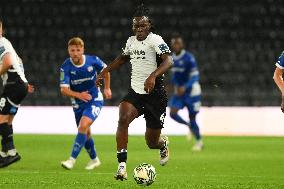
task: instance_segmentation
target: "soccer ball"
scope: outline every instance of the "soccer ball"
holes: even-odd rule
[[[156,178],[156,172],[154,166],[150,165],[152,164],[145,163],[143,163],[135,167],[133,174],[134,179],[138,185],[147,186],[151,185],[154,182]]]

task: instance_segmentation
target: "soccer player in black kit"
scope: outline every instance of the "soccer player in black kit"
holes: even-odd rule
[[[13,130],[12,123],[15,116],[22,100],[24,99],[28,92],[33,92],[34,89],[32,85],[29,85],[27,80],[25,77],[22,60],[20,58],[17,54],[9,40],[2,36],[3,32],[2,27],[2,20],[0,17],[0,74],[3,81],[3,90],[0,96],[0,130],[2,150],[0,152],[0,168],[5,167],[17,161],[21,158],[16,150],[13,139]]]
[[[127,179],[126,165],[127,157],[128,129],[129,125],[133,120],[143,114],[146,121],[146,128],[145,139],[147,144],[150,149],[160,149],[160,164],[165,165],[169,159],[169,151],[168,147],[169,141],[167,136],[160,137],[163,126],[166,113],[167,99],[163,81],[163,74],[169,70],[173,63],[173,60],[170,54],[171,53],[168,46],[164,41],[161,36],[152,33],[152,26],[151,21],[148,15],[148,11],[143,4],[138,6],[133,19],[133,31],[135,35],[130,37],[127,41],[122,53],[108,66],[99,74],[96,81],[98,85],[105,74],[117,69],[122,65],[130,61],[132,66],[131,79],[131,87],[128,93],[121,102],[119,108],[119,120],[116,134],[118,167],[115,177],[118,180],[122,180]]]

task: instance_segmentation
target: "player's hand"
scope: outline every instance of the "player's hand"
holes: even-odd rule
[[[179,87],[177,87],[177,95],[179,96],[183,96],[186,90],[187,89],[183,86]]]
[[[284,114],[284,96],[282,96],[281,109]]]
[[[111,99],[112,97],[112,92],[110,88],[106,88],[108,89],[104,89],[104,94],[106,99]]]
[[[153,74],[152,74],[145,80],[144,85],[144,90],[148,93],[149,93],[154,89],[155,85],[156,76]]]
[[[88,91],[84,91],[84,92],[79,93],[77,97],[79,99],[85,102],[87,102],[91,100],[92,98],[92,97],[89,93]]]
[[[104,79],[105,75],[105,73],[106,75],[108,71],[105,69],[104,69],[97,75],[96,80],[95,82],[97,87],[100,87],[102,84],[102,80]]]
[[[30,84],[28,84],[28,93],[33,93],[34,91],[34,86]]]

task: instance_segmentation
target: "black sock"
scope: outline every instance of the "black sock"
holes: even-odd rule
[[[6,151],[16,148],[14,147],[13,136],[13,130],[12,126],[8,125],[8,123],[3,123],[1,124],[0,125],[0,133],[2,137],[1,143],[2,145],[2,151],[4,152],[8,152]]]
[[[127,160],[127,150],[124,149],[119,152],[117,152],[117,158],[119,163],[124,162],[128,161]]]
[[[3,134],[4,132],[5,134],[6,126],[7,123],[2,123],[1,125],[0,123],[0,128],[1,142],[2,150],[3,152],[7,152],[8,151],[5,144]]]
[[[8,150],[12,149],[16,149],[15,148],[13,137],[13,128],[12,123],[11,125],[7,125],[9,126],[9,130],[10,136],[9,135],[10,146]]]

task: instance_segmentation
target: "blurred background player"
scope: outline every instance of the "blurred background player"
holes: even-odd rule
[[[76,37],[69,40],[68,45],[68,51],[70,58],[66,59],[60,70],[60,86],[62,95],[70,97],[72,104],[78,129],[78,133],[75,140],[71,156],[68,160],[60,162],[65,169],[72,169],[79,154],[83,146],[85,147],[91,159],[87,165],[85,169],[89,170],[93,169],[101,164],[96,152],[93,138],[92,140],[90,127],[98,116],[103,105],[103,96],[100,90],[100,88],[95,85],[96,75],[106,66],[102,60],[96,56],[84,55],[84,43],[82,39]],[[104,94],[107,100],[112,97],[110,86],[110,75],[106,73],[104,80]]]
[[[171,97],[169,105],[170,107],[170,114],[171,118],[178,122],[185,125],[190,129],[189,136],[193,134],[196,139],[196,142],[192,149],[196,151],[200,151],[203,147],[203,143],[201,137],[198,125],[196,121],[196,115],[198,114],[201,104],[201,88],[199,82],[199,73],[196,61],[194,57],[191,53],[186,51],[184,45],[182,37],[178,34],[174,34],[171,39],[171,48],[173,51],[173,56],[174,64],[172,68],[173,75],[172,76],[172,83],[174,87],[174,95]],[[189,122],[185,121],[177,112],[183,108],[186,107],[188,111],[189,115]]]
[[[168,138],[160,136],[163,126],[166,113],[167,98],[163,82],[163,75],[172,65],[172,59],[169,48],[162,38],[162,37],[151,32],[152,30],[152,25],[147,13],[147,10],[142,3],[137,9],[133,19],[133,30],[135,35],[130,37],[127,41],[122,54],[120,55],[106,68],[102,72],[98,77],[97,82],[101,79],[103,75],[118,68],[129,61],[132,65],[131,80],[131,88],[120,104],[119,109],[119,120],[116,134],[117,148],[117,158],[119,163],[117,173],[115,174],[115,178],[121,180],[127,179],[126,165],[127,157],[128,129],[130,123],[136,118],[143,114],[146,121],[146,128],[145,137],[147,145],[151,149],[160,149],[160,164],[165,165],[169,159]]]
[[[283,79],[282,75],[283,77],[284,63],[284,50],[278,59],[275,65],[276,65],[276,68],[275,69],[273,78],[281,93],[282,98],[281,107],[282,112],[284,113],[284,83]]]
[[[33,92],[34,89],[32,85],[29,85],[24,73],[23,62],[17,54],[9,40],[2,36],[3,35],[2,24],[2,20],[0,17],[0,74],[2,78],[3,82],[3,91],[0,98],[0,130],[2,149],[0,153],[0,168],[5,167],[21,159],[15,147],[13,137],[13,129],[12,124],[13,120],[22,101],[26,96],[28,92]]]

